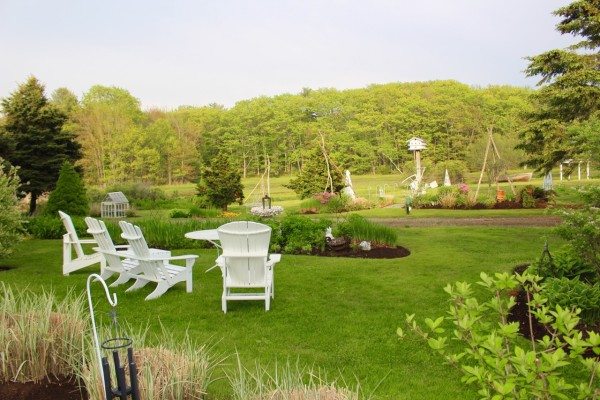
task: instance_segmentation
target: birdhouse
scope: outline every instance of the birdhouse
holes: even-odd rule
[[[423,150],[427,147],[425,143],[422,139],[417,137],[414,137],[408,140],[408,147],[409,151],[418,151]]]

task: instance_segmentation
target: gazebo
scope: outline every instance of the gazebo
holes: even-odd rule
[[[129,209],[129,201],[122,192],[110,192],[101,203],[101,218],[118,218],[125,217],[127,212]]]

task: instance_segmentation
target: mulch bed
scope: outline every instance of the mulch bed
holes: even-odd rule
[[[496,209],[522,209],[523,207],[520,202],[508,200],[503,201],[494,203],[492,207],[482,203],[477,203],[469,207],[465,206],[458,206],[451,208],[458,210],[473,210]],[[433,205],[429,204],[421,204],[416,208],[423,209],[442,209],[445,208],[438,204]],[[538,199],[535,203],[535,208],[543,209],[548,207],[548,202],[544,200]]]
[[[9,382],[0,383],[0,400],[88,400],[87,393],[80,388],[77,379],[70,377],[59,376],[59,377],[46,378],[39,382],[29,382],[25,383]]]
[[[7,271],[13,269],[13,267],[4,265],[0,265],[0,272]]]
[[[379,259],[389,259],[405,257],[410,255],[410,251],[408,249],[401,246],[395,247],[373,247],[370,251],[365,251],[358,248],[347,247],[339,250],[327,249],[324,251],[314,250],[311,254],[320,256],[331,257],[345,257],[356,258]]]

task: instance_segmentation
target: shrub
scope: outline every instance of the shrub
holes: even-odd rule
[[[591,331],[587,339],[575,328],[579,322],[578,309],[574,312],[561,306],[551,309],[544,305],[547,300],[540,291],[539,277],[528,274],[512,276],[507,273],[498,273],[493,277],[481,272],[479,284],[491,297],[483,301],[475,297],[470,284],[463,281],[448,285],[443,289],[450,297],[449,316],[443,316],[436,319],[428,318],[424,320],[426,328],[418,324],[413,315],[406,315],[406,324],[424,340],[451,365],[460,369],[463,374],[462,381],[477,386],[479,397],[489,399],[548,399],[553,398],[576,399],[593,398],[597,392],[597,371],[600,366],[600,360],[595,358],[585,359],[582,354],[589,348],[596,354],[600,353],[600,335]],[[509,311],[515,303],[515,298],[510,293],[521,284],[526,289],[529,309],[541,323],[548,327],[548,334],[542,340],[518,341],[519,322],[508,322]],[[451,340],[461,345],[462,350],[450,345]],[[580,367],[586,373],[578,374],[571,373]],[[400,327],[397,332],[400,337],[404,337],[404,332]]]
[[[591,283],[598,280],[598,274],[594,267],[584,261],[571,246],[568,245],[557,251],[553,257],[546,249],[540,258],[533,263],[530,268],[533,273],[544,278],[558,278],[579,279],[583,281]]]
[[[580,309],[579,317],[585,322],[589,324],[594,324],[600,320],[600,286],[596,284],[590,285],[576,278],[572,279],[563,277],[561,278],[550,278],[546,280],[543,289],[543,295],[548,299],[547,306],[551,308],[561,307],[572,310]]]
[[[177,209],[173,209],[175,210],[171,210],[169,214],[170,218],[186,218],[190,217],[190,212],[185,210]]]
[[[392,228],[372,222],[360,215],[356,214],[352,214],[347,217],[347,219],[336,226],[336,236],[344,236],[350,238],[355,242],[368,241],[379,244],[391,246],[395,246],[397,243],[397,232]]]
[[[28,233],[37,239],[61,239],[66,232],[63,224],[58,216],[42,215],[43,216],[38,216],[28,219],[25,228],[27,233]],[[72,218],[74,224],[79,235],[80,227],[78,230],[77,218]]]
[[[588,206],[593,207],[600,208],[600,185],[591,185],[589,186],[583,187],[579,189],[579,193],[584,201]]]
[[[107,192],[116,192],[118,191],[123,192],[131,204],[139,209],[153,209],[170,207],[173,200],[169,200],[161,189],[144,183],[132,183],[130,184],[126,184],[116,185],[109,188],[101,199],[103,200]]]
[[[302,168],[298,175],[294,178],[290,180],[289,184],[285,186],[291,189],[303,199],[310,197],[316,193],[320,193],[324,191],[328,183],[327,166],[321,148],[316,144],[305,156]],[[328,187],[327,190],[334,193],[339,193],[344,187],[342,174],[340,170],[331,166],[330,171],[332,180],[333,188]]]
[[[201,176],[201,180],[197,187],[197,192],[199,196],[206,196],[212,205],[226,211],[228,205],[234,202],[241,204],[244,198],[243,189],[240,173],[232,166],[223,152],[220,152],[202,171]]]
[[[454,191],[450,191],[448,192],[443,194],[439,196],[439,203],[443,208],[452,209],[456,207],[457,205],[458,198],[458,194]]]
[[[221,216],[221,211],[217,209],[209,207],[203,208],[194,206],[190,208],[189,213],[191,217],[214,218]]]
[[[21,239],[23,226],[21,215],[18,204],[17,191],[20,183],[16,168],[12,167],[5,171],[3,167],[3,161],[0,157],[0,259],[5,257],[12,253],[13,249]]]
[[[64,212],[72,216],[86,216],[89,212],[89,205],[85,187],[81,178],[71,163],[65,161],[62,166],[59,175],[56,187],[50,194],[45,209],[45,214],[50,215],[56,215],[59,210]]]
[[[325,244],[325,229],[332,224],[327,220],[314,220],[308,217],[297,215],[286,215],[279,220],[262,221],[272,227],[272,235],[271,242],[273,251],[283,251],[288,254],[303,253],[309,253],[316,249],[324,250]]]
[[[600,210],[592,208],[576,211],[571,210],[562,212],[562,224],[556,228],[556,232],[564,239],[568,241],[575,253],[587,264],[593,267],[600,276]]]

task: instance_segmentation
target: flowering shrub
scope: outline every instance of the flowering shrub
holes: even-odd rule
[[[261,217],[270,217],[278,215],[282,213],[283,211],[283,207],[279,206],[273,206],[270,208],[264,208],[261,206],[256,206],[251,208],[250,213],[253,215]]]
[[[457,186],[459,193],[463,194],[467,194],[470,190],[469,186],[465,183],[459,183]]]
[[[223,211],[221,215],[224,218],[234,218],[240,215],[239,214],[239,213],[228,211]]]

